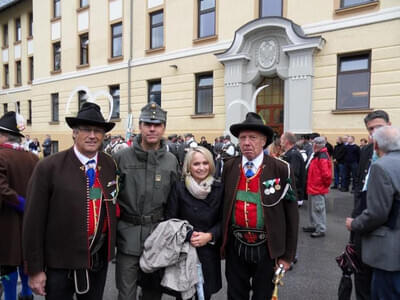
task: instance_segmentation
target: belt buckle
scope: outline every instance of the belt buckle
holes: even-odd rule
[[[142,216],[142,224],[147,224],[151,223],[152,219],[152,216],[149,216],[146,215]]]

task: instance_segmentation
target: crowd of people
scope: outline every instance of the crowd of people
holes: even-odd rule
[[[38,156],[39,156],[43,149],[43,157],[49,156],[52,152],[52,145],[51,136],[49,135],[48,134],[41,145],[37,137],[32,139],[29,135],[26,135],[21,143],[25,150],[29,151]]]
[[[289,271],[295,262],[299,225],[299,207],[308,199],[309,224],[301,229],[313,238],[324,238],[327,228],[325,202],[331,187],[354,192],[355,205],[351,217],[346,219],[346,226],[351,232],[351,242],[363,263],[362,270],[355,275],[356,299],[398,299],[400,295],[400,217],[400,131],[390,124],[388,115],[383,111],[370,112],[364,120],[369,136],[367,143],[356,145],[353,136],[338,137],[336,146],[332,147],[324,136],[315,133],[299,137],[289,131],[277,136],[258,114],[249,112],[243,121],[229,126],[230,135],[217,137],[211,145],[203,136],[198,143],[190,132],[182,136],[171,134],[163,140],[167,124],[167,112],[153,101],[143,107],[139,119],[139,133],[125,141],[120,135],[109,135],[115,124],[105,120],[97,103],[85,102],[75,117],[67,117],[66,122],[72,131],[73,145],[68,149],[39,160],[31,148],[37,150],[40,144],[24,137],[17,123],[16,112],[7,112],[0,120],[0,266],[0,273],[5,292],[5,300],[33,300],[33,294],[44,296],[49,300],[102,299],[110,260],[116,259],[115,277],[119,300],[135,299],[140,292],[142,299],[160,299],[165,292],[179,299],[209,299],[222,288],[221,259],[225,259],[225,272],[228,300],[270,299],[274,288],[273,280],[276,269]],[[22,282],[21,294],[17,295],[18,271]],[[231,135],[238,139],[238,145],[232,144]],[[42,146],[44,152],[46,140],[52,142],[49,135]]]

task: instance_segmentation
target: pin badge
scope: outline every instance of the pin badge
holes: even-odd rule
[[[267,196],[268,195],[270,194],[270,190],[269,189],[265,189],[264,192]]]
[[[275,187],[275,188],[278,192],[281,188],[281,187],[278,183]]]
[[[275,190],[272,186],[269,191],[270,191],[271,194],[274,194],[275,192]]]

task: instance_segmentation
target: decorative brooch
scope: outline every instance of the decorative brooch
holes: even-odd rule
[[[280,190],[281,188],[280,182],[280,178],[274,178],[276,179],[271,179],[264,182],[262,183],[266,186],[266,190],[265,188],[264,192],[267,195],[274,194],[275,192]]]

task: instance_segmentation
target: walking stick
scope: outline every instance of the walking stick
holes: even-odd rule
[[[275,272],[275,273],[273,281],[274,285],[274,289],[271,300],[278,300],[278,286],[281,285],[283,286],[282,278],[284,277],[285,272],[284,268],[282,264],[281,263]]]

